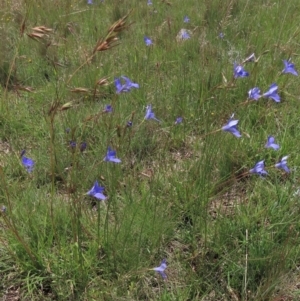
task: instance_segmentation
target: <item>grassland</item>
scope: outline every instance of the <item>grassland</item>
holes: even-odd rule
[[[87,1],[59,0],[45,1],[33,0],[19,1],[3,0],[0,5],[0,252],[0,297],[4,300],[139,300],[204,300],[256,300],[299,300],[299,266],[300,158],[299,154],[300,122],[299,77],[283,72],[283,60],[290,60],[299,68],[300,1],[260,0],[188,0],[153,1],[149,6],[146,0],[99,0],[88,6]],[[248,100],[248,91],[256,86],[265,94],[272,82],[278,85],[280,103],[264,96],[255,101]],[[117,94],[114,80],[125,75],[140,86]],[[238,138],[222,129],[234,112],[242,138]],[[87,194],[96,181],[105,189],[103,202]],[[262,159],[265,164],[266,176],[248,172]],[[153,270],[164,258],[167,262],[166,279]],[[288,154],[289,173],[273,166]],[[250,73],[247,77],[234,77],[234,62]],[[104,161],[109,146],[122,163]],[[264,147],[270,134],[281,147],[277,150]],[[158,121],[146,118],[146,107],[150,105]],[[34,161],[32,172],[24,165],[24,156]],[[191,37],[183,41],[177,34],[184,28]],[[144,36],[152,39],[153,45],[145,46]],[[244,62],[253,52],[256,60]],[[112,106],[112,112],[105,111],[107,105]],[[181,123],[174,123],[179,116],[183,118]],[[185,15],[191,20],[184,23]]]

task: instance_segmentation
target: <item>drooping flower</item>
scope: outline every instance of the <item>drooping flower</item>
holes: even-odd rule
[[[275,143],[275,138],[272,136],[268,136],[268,139],[266,144],[265,145],[266,148],[274,148],[272,149],[277,150],[281,147],[279,145]]]
[[[159,122],[161,121],[159,120],[155,117],[154,111],[153,113],[152,111],[152,107],[151,105],[147,105],[146,109],[146,113],[145,118],[146,120],[153,119]]]
[[[88,0],[87,3],[88,4],[93,4],[93,1],[92,0]]]
[[[87,147],[87,143],[86,142],[82,142],[80,145],[80,150],[81,152],[85,151]]]
[[[3,213],[5,213],[7,209],[6,206],[2,205],[0,211]]]
[[[175,125],[182,123],[183,119],[182,117],[177,117],[176,122],[175,120]]]
[[[276,102],[280,102],[280,97],[277,92],[278,90],[278,85],[276,83],[272,83],[274,84],[271,84],[268,91],[261,96],[263,96],[267,98],[271,98],[272,99]]]
[[[132,82],[129,78],[125,76],[121,76],[125,81],[126,88],[129,90],[132,88],[139,88],[139,84]]]
[[[221,32],[220,34],[219,32],[219,38],[223,39],[225,36],[225,34]]]
[[[153,268],[153,270],[157,272],[161,275],[164,280],[165,278],[166,280],[167,276],[164,271],[165,271],[166,267],[167,269],[166,259],[163,259],[160,265],[160,266]]]
[[[125,82],[123,85],[120,78],[115,78],[114,81],[116,89],[116,93],[119,94],[123,92],[128,92],[132,89],[130,88],[139,88],[139,86],[138,84],[131,81],[128,77],[122,76],[121,77]]]
[[[119,94],[122,92],[127,92],[129,91],[124,84],[123,86],[120,79],[121,78],[116,78],[115,77],[114,82],[116,89],[116,93]]]
[[[112,106],[110,105],[106,105],[103,111],[103,112],[107,113],[111,113],[113,110]]]
[[[181,35],[181,39],[184,40],[190,39],[190,34],[185,30],[183,31],[182,31]]]
[[[248,77],[249,75],[249,73],[248,72],[244,70],[243,66],[239,65],[238,66],[235,62],[234,65],[234,76],[235,78],[244,77]]]
[[[257,162],[256,165],[255,164],[254,168],[250,169],[250,173],[255,173],[261,176],[264,176],[268,174],[267,171],[264,170],[265,167],[264,160]]]
[[[183,23],[184,22],[185,23],[189,23],[190,21],[189,17],[187,16],[185,16],[184,19]]]
[[[151,0],[148,0],[147,3],[147,5],[152,5],[153,4]]]
[[[77,144],[76,141],[72,141],[72,139],[69,143],[69,145],[71,149],[75,149]]]
[[[238,138],[242,136],[241,135],[237,128],[237,123],[238,125],[239,120],[232,120],[233,116],[234,118],[234,113],[229,120],[227,124],[222,127],[222,130],[228,132],[232,133],[232,134]]]
[[[249,99],[257,100],[261,97],[260,93],[260,89],[257,87],[252,88],[254,89],[250,89],[248,93]]]
[[[116,151],[112,150],[109,146],[107,152],[107,153],[105,157],[104,156],[104,161],[117,163],[121,163],[121,160],[116,157]]]
[[[92,188],[87,192],[87,196],[88,195],[92,196],[100,200],[105,200],[107,198],[103,193],[103,191],[106,189],[98,184],[98,180],[97,182],[96,180]]]
[[[277,168],[284,169],[288,174],[290,171],[290,170],[287,166],[287,162],[288,156],[284,156],[281,160],[281,161],[275,164],[275,167]]]
[[[24,156],[25,152],[24,150],[24,153],[22,152],[23,153],[21,161],[23,165],[26,169],[28,173],[31,173],[33,171],[35,163],[32,159],[29,158]]]
[[[148,46],[153,45],[153,43],[151,39],[149,37],[145,36],[144,37],[144,41],[147,47]]]
[[[283,60],[284,65],[285,65],[283,70],[282,73],[290,73],[296,76],[298,76],[298,72],[296,71],[295,66],[294,64],[289,61],[291,60]]]
[[[127,120],[126,126],[128,127],[132,127],[133,123],[133,122],[129,120],[128,122]]]

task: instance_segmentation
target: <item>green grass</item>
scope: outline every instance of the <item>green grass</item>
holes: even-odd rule
[[[296,67],[300,65],[298,50],[300,5],[298,1],[194,0],[154,1],[149,7],[146,0],[106,1],[88,6],[85,1],[6,1],[0,4],[0,172],[0,205],[7,208],[0,216],[0,299],[11,291],[23,300],[229,300],[298,300],[300,292],[296,285],[299,280],[299,169],[299,118],[300,106],[298,92],[299,78],[289,74],[281,74],[283,66],[282,60],[291,58]],[[98,40],[105,37],[111,25],[126,15],[131,9],[124,29],[117,33],[120,45],[95,54],[89,61]],[[263,94],[274,81],[279,85],[280,103],[264,98],[245,104],[249,90],[257,85]],[[258,61],[244,66],[251,75],[247,78],[233,79],[233,62],[240,63],[254,51]],[[115,93],[114,77],[127,76],[141,87],[119,95]],[[218,130],[226,123],[233,112],[239,121],[242,139]],[[86,194],[96,180],[105,188],[106,201],[100,202]],[[268,176],[263,178],[248,172],[259,160],[265,160]],[[54,30],[36,41],[28,36],[36,26],[45,26]],[[35,162],[34,172],[28,173],[21,162],[20,153],[23,149]],[[109,146],[116,150],[122,164],[102,161]],[[151,269],[159,265],[164,257],[168,262],[166,282]],[[284,155],[289,155],[290,175],[273,167]],[[268,135],[274,135],[281,147],[278,151],[264,148]],[[182,27],[192,31],[191,39],[179,43],[175,38]],[[146,107],[150,103],[159,122],[144,119]],[[153,40],[154,46],[146,47],[143,39],[145,34]],[[100,78],[107,78],[109,86],[95,86]],[[102,113],[106,104],[113,105],[113,113]],[[80,152],[80,142],[87,142],[87,150]],[[77,88],[86,88],[86,93],[70,92]],[[178,116],[183,117],[183,124],[173,124]],[[76,141],[78,148],[72,149],[69,141]],[[182,23],[185,15],[189,15],[190,23]],[[132,128],[125,126],[129,120],[133,121]]]

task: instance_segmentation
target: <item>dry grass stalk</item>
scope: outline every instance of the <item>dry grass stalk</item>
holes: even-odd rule
[[[35,40],[41,39],[45,37],[49,37],[49,33],[53,32],[53,29],[45,27],[46,26],[39,26],[32,28],[32,33],[27,33],[27,35],[31,38]]]
[[[119,41],[118,40],[117,33],[118,33],[128,28],[132,23],[128,24],[126,24],[126,20],[131,12],[131,11],[128,13],[123,17],[114,23],[109,29],[105,38],[99,40],[94,48],[93,53],[94,54],[98,51],[104,51],[116,46],[120,44],[115,42]]]
[[[93,50],[92,56],[88,58],[82,65],[78,67],[70,77],[66,84],[68,84],[76,73],[84,66],[88,63],[92,61],[97,52],[100,52],[108,50],[120,44],[116,42],[118,41],[118,40],[117,33],[118,33],[128,28],[132,23],[128,24],[126,24],[126,20],[132,11],[132,10],[123,17],[117,21],[109,28],[108,32],[105,37],[105,38],[99,40]]]
[[[74,88],[70,90],[71,92],[76,93],[88,93],[90,90],[86,88],[77,87],[79,88]]]
[[[96,83],[96,85],[101,86],[105,86],[109,85],[109,83],[107,79],[108,78],[103,78],[99,79]]]

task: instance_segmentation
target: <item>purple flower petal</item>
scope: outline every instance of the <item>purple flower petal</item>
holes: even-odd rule
[[[298,76],[298,72],[296,71],[295,66],[294,64],[289,61],[291,60],[284,60],[283,63],[284,61],[284,65],[285,65],[283,70],[282,73],[290,73],[296,76]]]
[[[92,188],[87,192],[87,196],[88,195],[92,196],[100,200],[105,200],[107,197],[101,192],[103,192],[105,188],[100,186],[99,187],[98,181],[95,181],[95,182]]]

